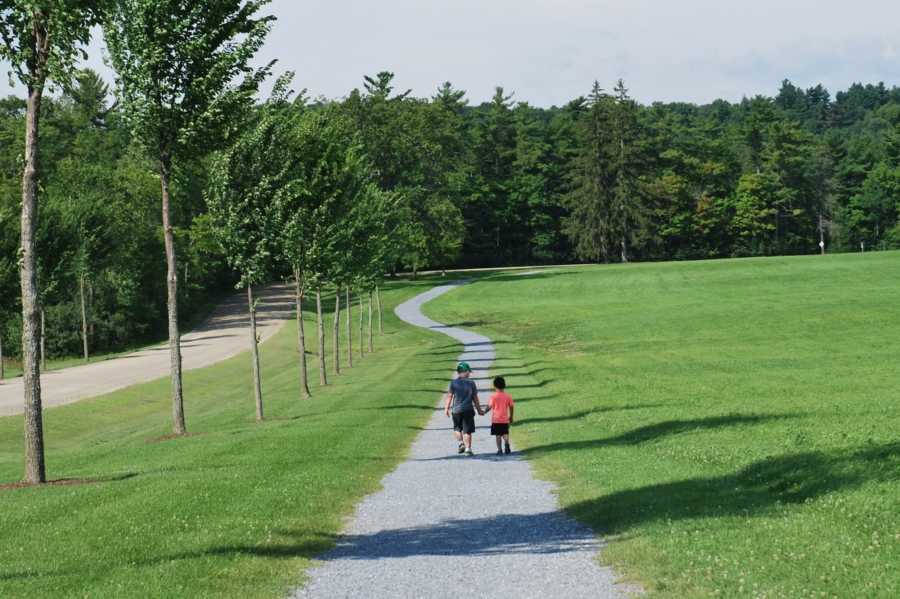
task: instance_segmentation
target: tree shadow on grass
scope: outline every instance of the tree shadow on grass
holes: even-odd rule
[[[274,532],[277,537],[287,538],[294,537],[296,541],[273,542],[266,544],[253,545],[249,544],[234,544],[218,546],[164,555],[144,560],[129,565],[143,567],[152,566],[182,560],[189,560],[214,556],[252,556],[276,559],[304,558],[311,559],[333,548],[338,535],[323,533],[298,532],[283,530],[279,530]]]
[[[503,362],[512,361],[508,359],[499,358],[494,360],[490,370],[497,372],[519,370],[544,365],[539,362],[532,362],[517,364],[503,364]],[[422,374],[435,374],[452,373],[455,362],[451,360],[442,360],[431,364],[445,364],[446,368],[435,368],[422,370]],[[517,377],[524,376],[531,376],[546,371],[558,370],[557,369],[546,367],[542,367],[523,372],[512,372],[506,376],[513,376]]]
[[[22,489],[50,489],[58,487],[65,487],[106,483],[122,481],[130,479],[140,475],[136,472],[128,472],[118,474],[94,477],[76,478],[66,478],[52,479],[40,484],[19,481],[0,484],[0,492]]]
[[[484,281],[492,283],[495,282],[524,282],[538,280],[544,280],[554,278],[572,276],[580,274],[574,271],[548,269],[545,271],[523,272],[515,273],[515,272],[496,274],[491,276],[485,277]]]
[[[557,381],[557,379],[543,379],[533,384],[524,385],[518,384],[510,384],[508,388],[512,394],[517,389],[542,388]]]
[[[19,571],[4,573],[0,573],[0,582],[22,580],[34,578],[54,577],[65,576],[70,576],[74,573],[70,570],[57,570],[53,571],[42,572],[32,571]]]
[[[515,398],[515,402],[517,405],[522,403],[542,401],[551,400],[557,400],[561,395],[557,393],[552,394],[536,396],[533,396],[521,398]]]
[[[412,404],[401,404],[397,405],[392,405],[376,407],[356,408],[362,410],[411,410],[434,411],[438,408],[428,406]],[[438,391],[434,393],[442,393]]]
[[[543,423],[558,422],[569,420],[576,420],[594,414],[623,411],[646,409],[658,407],[662,407],[666,404],[644,404],[616,407],[601,407],[588,410],[582,410],[570,413],[553,416],[516,419],[516,425],[523,425]],[[517,400],[516,402],[523,401],[527,400]],[[539,398],[528,398],[533,400]]]
[[[760,515],[782,504],[799,504],[831,492],[854,489],[871,482],[889,482],[900,480],[900,442],[829,452],[809,452],[774,457],[756,462],[732,474],[717,477],[699,478],[655,484],[614,493],[571,506],[568,511],[580,520],[591,525],[603,533],[619,533],[646,523],[667,519],[709,518],[739,515]]]
[[[797,417],[791,414],[751,415],[735,415],[682,420],[671,420],[641,427],[616,436],[607,438],[576,441],[567,441],[531,447],[524,451],[529,454],[538,454],[564,450],[581,450],[609,446],[633,445],[683,433],[700,430],[720,428],[730,426],[755,425],[777,420]]]
[[[506,376],[509,380],[517,377],[536,376],[542,372],[553,371],[557,369],[553,368],[535,368],[521,372],[516,372],[523,368],[528,368],[525,366],[515,366],[511,365],[507,366],[502,365],[498,366],[495,361],[488,370],[499,376]],[[422,374],[438,374],[449,373],[448,377],[453,375],[453,368],[451,363],[448,363],[448,367],[437,370],[423,370]],[[480,366],[476,363],[481,360],[467,360],[471,366]],[[427,378],[428,381],[439,380],[434,378]],[[512,389],[512,384],[509,389]]]
[[[462,344],[451,346],[447,346],[454,349],[440,349],[436,351],[420,352],[418,356],[439,356],[458,355],[463,351],[480,351],[484,350],[486,346],[507,344],[511,342],[508,341],[498,340],[499,341],[468,343],[463,349]]]
[[[478,327],[488,325],[494,323],[492,321],[480,320],[475,320],[471,321],[465,321],[450,323],[443,324],[439,327],[431,327],[432,329],[439,328],[457,328]]]

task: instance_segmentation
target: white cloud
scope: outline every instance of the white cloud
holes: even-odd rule
[[[279,19],[259,60],[279,59],[279,68],[297,70],[297,83],[314,93],[338,98],[360,84],[363,75],[387,68],[397,73],[397,87],[412,88],[417,95],[428,96],[445,79],[468,91],[473,102],[487,99],[498,84],[516,93],[516,98],[539,105],[560,104],[588,90],[595,77],[610,87],[618,76],[625,78],[634,95],[642,101],[663,100],[709,101],[721,96],[735,101],[744,95],[773,94],[784,77],[806,87],[821,82],[834,91],[858,80],[900,84],[900,68],[893,40],[900,39],[900,4],[892,0],[861,0],[851,3],[828,0],[757,0],[753,2],[726,0],[381,0],[275,0],[269,8]],[[101,66],[95,42],[90,65]]]

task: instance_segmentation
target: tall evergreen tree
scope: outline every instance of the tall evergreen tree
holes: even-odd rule
[[[503,211],[508,201],[515,157],[515,120],[512,109],[512,95],[507,95],[502,87],[497,87],[491,101],[479,109],[474,125],[475,169],[474,187],[463,208],[463,212],[467,233],[464,253],[475,263],[482,265],[492,265],[501,264],[511,258],[510,248],[505,245],[501,233],[506,224],[503,220]]]

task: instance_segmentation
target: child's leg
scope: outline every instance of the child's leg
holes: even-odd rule
[[[499,451],[501,448],[501,439],[502,439],[501,435],[495,435],[496,442],[497,448]]]
[[[503,435],[503,440],[508,448],[509,444],[509,435],[508,433]],[[500,446],[500,439],[498,436],[498,443],[497,441],[498,449]]]

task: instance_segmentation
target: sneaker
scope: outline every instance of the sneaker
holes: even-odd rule
[[[496,453],[498,455],[503,455],[503,451],[500,449],[498,449]]]
[[[506,444],[505,447],[505,452],[506,454],[510,454],[511,453],[511,449],[509,444]]]
[[[473,456],[474,454],[472,450],[470,449],[466,449],[465,451],[465,455],[468,456]]]
[[[461,454],[465,452],[465,445],[461,443],[460,443],[458,447],[458,453]]]

